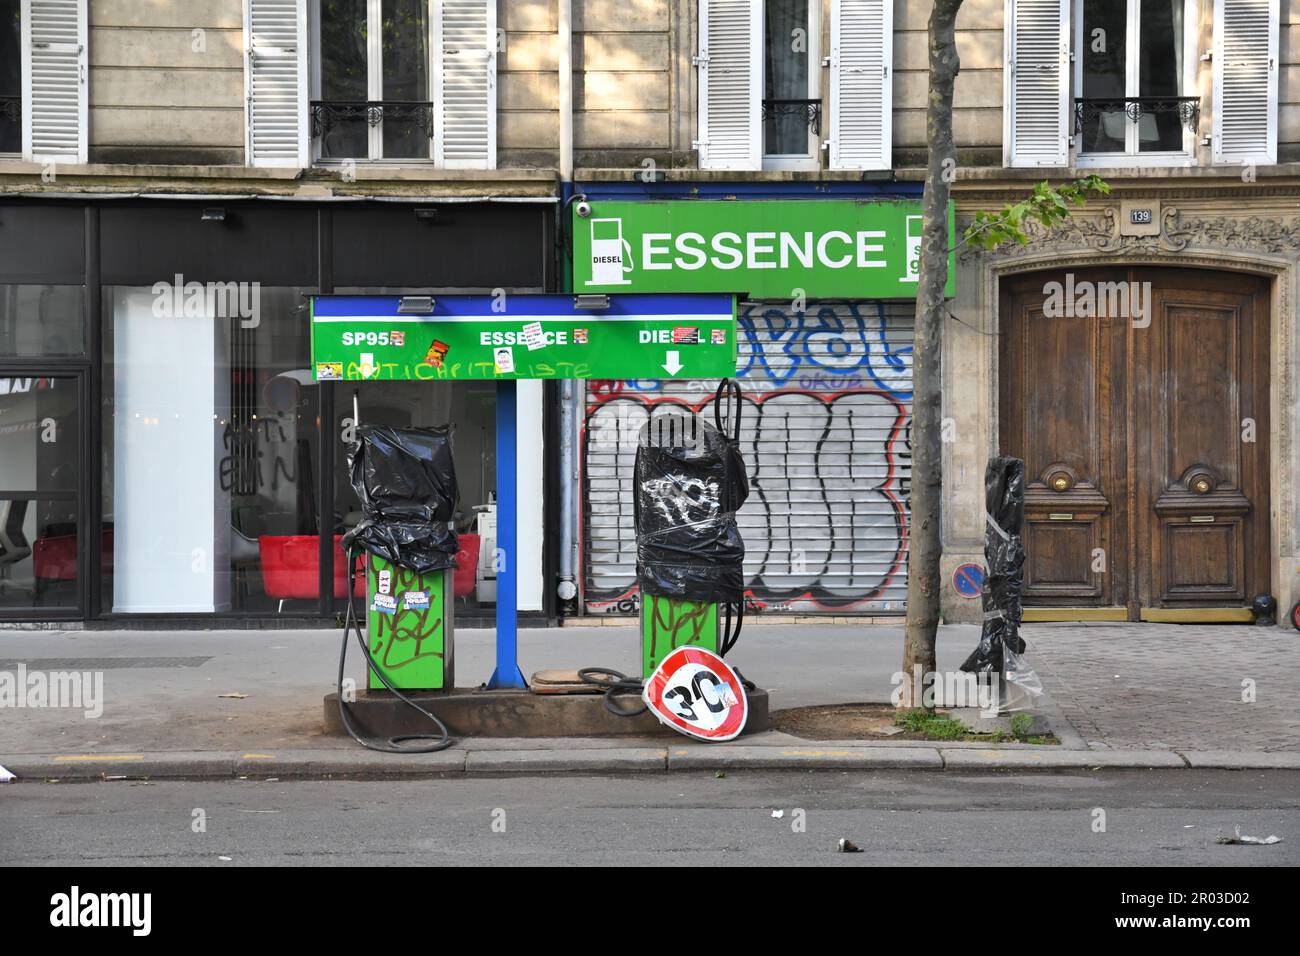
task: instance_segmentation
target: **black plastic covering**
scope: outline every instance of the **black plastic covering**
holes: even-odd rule
[[[361,426],[358,430],[358,441],[349,452],[351,483],[362,504],[363,519],[343,537],[343,548],[348,552],[356,545],[393,563],[421,573],[454,567],[458,547],[457,535],[449,527],[459,496],[451,443],[452,426],[429,428],[400,428],[389,426]]]
[[[736,512],[750,493],[745,463],[736,442],[698,417],[672,415],[652,419],[645,427],[635,460],[635,524],[637,536],[637,576],[642,593],[706,602],[738,602],[742,601],[744,545],[736,523]]]
[[[1018,633],[1022,617],[1023,565],[1025,556],[1022,534],[1024,519],[1024,461],[1013,457],[999,456],[990,459],[986,471],[985,582],[983,588],[983,626],[978,646],[961,667],[962,671],[980,673],[1000,673],[1003,669],[1005,649],[1022,654],[1026,645]]]

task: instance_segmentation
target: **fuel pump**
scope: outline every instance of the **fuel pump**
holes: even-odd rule
[[[743,622],[743,544],[735,514],[749,494],[746,466],[738,445],[742,402],[737,382],[724,378],[715,395],[712,426],[698,415],[675,413],[652,416],[641,429],[635,464],[634,518],[637,535],[637,572],[641,595],[640,624],[642,679],[649,678],[664,656],[682,644],[697,644],[724,657],[737,641]]]
[[[749,494],[746,466],[739,445],[742,399],[737,382],[724,378],[714,395],[713,423],[685,409],[653,415],[640,430],[635,463],[634,518],[637,542],[637,576],[641,598],[639,625],[641,676],[638,680],[606,668],[584,668],[578,672],[584,681],[606,688],[607,709],[622,716],[634,716],[646,710],[644,703],[629,707],[619,702],[623,695],[638,693],[666,656],[682,646],[698,646],[724,657],[738,641],[744,616],[743,573],[744,546],[735,515]]]
[[[443,749],[453,743],[445,726],[436,716],[402,694],[402,690],[444,690],[453,686],[453,571],[459,544],[450,525],[458,495],[449,426],[433,428],[398,428],[387,426],[358,426],[357,443],[348,454],[351,480],[362,506],[362,520],[342,538],[348,562],[348,610],[339,668],[339,707],[342,724],[357,741],[367,748],[392,752],[428,752]],[[433,721],[440,733],[397,736],[382,744],[363,739],[352,726],[344,700],[343,681],[349,631],[353,633],[367,661],[370,689],[386,689]],[[353,596],[358,559],[365,555],[367,629],[364,639]],[[433,740],[430,746],[402,747],[403,741]]]

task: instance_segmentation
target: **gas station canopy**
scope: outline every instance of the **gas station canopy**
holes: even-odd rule
[[[489,295],[313,296],[311,302],[312,358],[316,381],[575,379],[723,378],[736,374],[735,297],[730,294],[617,294],[613,295],[507,294]]]

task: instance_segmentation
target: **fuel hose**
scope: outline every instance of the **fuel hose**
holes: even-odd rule
[[[354,588],[357,553],[350,550],[348,554],[347,614],[340,653],[337,686],[338,707],[341,721],[348,734],[358,743],[368,749],[382,752],[416,754],[437,752],[451,747],[454,742],[445,724],[435,715],[405,695],[392,684],[384,671],[375,662],[363,634],[354,606]],[[370,668],[394,696],[429,719],[438,729],[438,733],[396,735],[382,741],[368,740],[358,732],[350,717],[344,698],[343,686],[349,635],[355,633],[356,640]],[[431,741],[428,745],[402,746],[407,741]]]

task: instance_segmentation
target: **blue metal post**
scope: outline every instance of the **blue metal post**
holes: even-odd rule
[[[493,557],[497,565],[496,642],[496,668],[487,685],[489,689],[526,688],[527,684],[518,666],[517,653],[517,470],[516,439],[517,433],[516,380],[501,379],[496,382],[496,490],[497,512],[496,542],[497,554]]]

